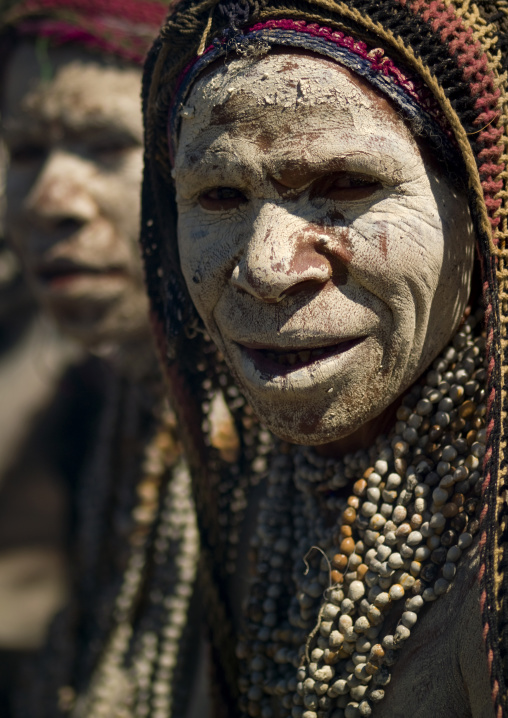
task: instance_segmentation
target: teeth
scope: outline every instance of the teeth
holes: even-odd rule
[[[321,347],[314,349],[307,349],[296,352],[282,352],[266,351],[265,356],[270,360],[278,363],[284,366],[293,366],[298,363],[304,364],[314,360],[320,357],[333,347]]]

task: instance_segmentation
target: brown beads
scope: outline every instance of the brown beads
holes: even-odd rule
[[[441,512],[445,518],[452,518],[457,515],[459,511],[459,507],[455,503],[451,502],[446,504],[442,507]]]
[[[452,497],[451,501],[459,507],[463,507],[465,502],[465,498],[464,494],[459,493],[455,493]]]
[[[443,434],[443,428],[437,425],[433,425],[429,431],[429,437],[432,442],[435,442],[439,440]]]
[[[476,440],[476,437],[477,433],[475,430],[471,430],[467,433],[466,437],[467,443],[470,447]]]
[[[464,513],[460,513],[451,520],[451,525],[453,529],[459,532],[463,531],[466,526],[467,522],[467,517]]]
[[[466,401],[459,407],[458,412],[459,416],[463,419],[467,419],[473,416],[476,410],[476,407],[473,401]]]
[[[459,417],[454,420],[450,425],[452,430],[456,432],[459,432],[463,430],[466,424],[466,421],[462,418]]]
[[[363,581],[364,578],[369,569],[367,565],[362,563],[358,566],[357,571],[357,579]]]
[[[381,660],[385,655],[385,651],[381,644],[376,644],[371,648],[370,655],[370,660]]]
[[[355,548],[355,541],[351,537],[349,538],[345,538],[341,543],[340,548],[341,552],[347,556],[349,556],[354,552]]]
[[[352,506],[348,506],[344,511],[342,516],[342,520],[344,524],[348,524],[349,525],[353,524],[356,519],[357,515],[356,511]]]
[[[353,484],[353,493],[357,496],[361,497],[365,494],[367,487],[367,481],[363,478],[358,480]]]
[[[467,514],[472,515],[476,513],[479,502],[478,499],[470,498],[465,502],[465,505],[464,507]]]
[[[342,584],[344,580],[344,576],[343,573],[336,570],[332,570],[331,573],[331,579],[333,583],[338,584]]]
[[[335,570],[343,572],[346,569],[348,562],[347,556],[343,554],[338,553],[333,556],[332,561],[332,565]]]

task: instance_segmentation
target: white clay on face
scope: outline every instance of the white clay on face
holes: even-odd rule
[[[35,294],[63,329],[88,345],[129,340],[147,332],[147,303],[137,245],[142,165],[142,125],[139,98],[141,73],[138,68],[111,63],[79,49],[65,47],[49,51],[50,80],[41,78],[41,69],[33,42],[19,46],[10,58],[6,73],[2,109],[5,138],[12,156],[7,179],[7,204],[6,231],[19,253]]]
[[[182,122],[174,170],[179,215],[178,236],[181,265],[190,294],[209,332],[227,360],[257,414],[277,435],[300,444],[322,444],[348,435],[384,411],[411,385],[448,341],[463,315],[469,294],[474,242],[473,231],[466,200],[425,163],[411,133],[388,102],[351,74],[325,58],[272,53],[257,62],[239,58],[201,78],[191,92]]]

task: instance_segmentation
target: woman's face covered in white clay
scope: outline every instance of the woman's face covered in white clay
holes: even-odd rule
[[[55,318],[62,329],[89,345],[119,341],[147,334],[147,304],[137,242],[139,227],[140,191],[142,168],[142,123],[139,97],[141,72],[138,68],[108,60],[75,47],[50,48],[44,64],[34,42],[25,42],[17,48],[8,62],[2,96],[3,129],[10,156],[10,166],[7,178],[7,203],[6,232],[19,253],[28,278],[37,297]]]
[[[261,420],[279,436],[302,444],[322,444],[344,437],[381,414],[414,382],[451,337],[461,319],[468,300],[475,239],[466,201],[424,158],[409,129],[389,103],[366,84],[329,60],[293,54],[271,54],[260,60],[238,59],[203,76],[195,85],[183,111],[174,171],[179,215],[178,236],[181,265],[191,297],[206,326]]]

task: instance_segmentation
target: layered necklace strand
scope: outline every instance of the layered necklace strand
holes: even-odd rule
[[[171,412],[166,409],[158,419],[156,432],[144,449],[139,478],[136,483],[136,503],[132,510],[133,527],[129,539],[130,556],[115,601],[112,626],[104,650],[85,693],[79,696],[74,707],[70,706],[73,718],[107,718],[128,716],[132,718],[165,718],[183,712],[187,697],[181,697],[176,680],[179,668],[178,660],[185,638],[189,608],[195,580],[199,547],[197,527],[188,471],[175,438],[175,421]],[[142,600],[143,604],[141,615],[137,615]]]
[[[399,408],[393,434],[379,438],[372,447],[335,461],[321,457],[311,448],[279,446],[269,470],[267,496],[261,508],[252,547],[255,555],[256,577],[251,588],[245,614],[245,630],[236,650],[240,665],[240,708],[242,716],[309,718],[370,716],[376,703],[382,700],[398,651],[410,637],[422,607],[447,592],[454,578],[461,555],[472,543],[479,526],[477,517],[481,490],[481,461],[485,451],[485,397],[484,338],[480,336],[481,314],[469,317],[423,379],[406,394]],[[385,617],[401,615],[393,633],[386,630]],[[344,487],[353,486],[348,497]],[[273,700],[279,709],[273,713]]]

